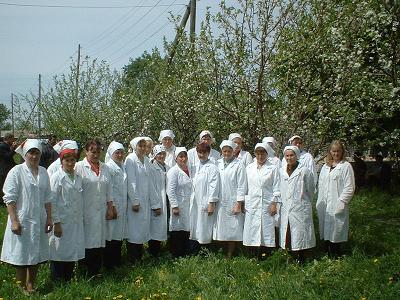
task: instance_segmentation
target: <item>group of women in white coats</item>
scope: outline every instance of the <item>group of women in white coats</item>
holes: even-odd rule
[[[227,256],[232,256],[237,245],[241,243],[250,247],[275,247],[277,239],[275,227],[279,227],[280,247],[294,251],[300,260],[304,251],[315,246],[315,236],[312,218],[312,198],[316,189],[314,167],[306,162],[310,159],[295,145],[286,146],[282,164],[274,152],[275,140],[270,137],[254,147],[255,159],[247,152],[242,149],[242,137],[235,132],[220,144],[221,155],[210,147],[215,142],[210,131],[201,132],[198,145],[189,151],[184,147],[176,147],[173,142],[175,136],[171,130],[162,130],[159,137],[160,145],[153,146],[151,158],[147,156],[149,152],[149,137],[136,137],[129,143],[132,151],[125,159],[125,149],[122,144],[114,141],[108,146],[105,163],[100,161],[102,146],[98,140],[89,140],[85,146],[85,158],[77,163],[77,146],[75,142],[67,140],[60,145],[58,162],[51,170],[50,180],[45,169],[38,166],[41,148],[39,140],[28,140],[18,149],[26,162],[11,169],[4,185],[3,192],[9,215],[2,248],[1,260],[16,266],[17,277],[24,292],[33,292],[38,264],[51,259],[51,274],[54,279],[71,280],[74,263],[79,260],[90,276],[99,274],[102,266],[113,268],[121,263],[122,241],[126,240],[128,259],[133,262],[142,258],[145,243],[149,244],[149,252],[156,257],[159,253],[162,242],[167,240],[169,231],[171,251],[175,258],[192,253],[194,244],[208,244],[215,240],[223,243]],[[354,177],[351,165],[344,160],[344,146],[336,140],[329,148],[326,163],[322,168],[318,183],[318,195],[317,208],[321,239],[325,240],[329,253],[339,253],[339,243],[348,240],[349,214],[348,206],[354,191]]]

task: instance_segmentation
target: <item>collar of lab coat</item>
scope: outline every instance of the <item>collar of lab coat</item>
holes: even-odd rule
[[[91,170],[91,166],[86,157],[85,157],[83,161],[83,163],[84,167],[85,167]],[[104,163],[100,161],[99,162],[99,176],[102,172],[102,171]]]
[[[120,167],[113,159],[111,159],[106,163],[109,168],[113,170],[118,171],[124,172],[125,170],[125,166],[123,162]]]
[[[296,169],[295,169],[291,175],[291,176],[288,175],[287,170],[287,166],[282,167],[283,172],[281,173],[283,173],[283,177],[288,180],[291,180],[296,177],[300,174],[301,174],[301,172],[303,168],[300,164],[299,164]]]
[[[37,185],[38,182],[37,181],[33,175],[31,171],[27,165],[25,161],[22,165],[23,167],[23,169],[26,174],[26,175],[29,179],[32,184]],[[40,176],[40,165],[39,167],[38,172],[38,176]]]

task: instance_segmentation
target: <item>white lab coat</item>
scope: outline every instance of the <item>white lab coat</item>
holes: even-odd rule
[[[82,178],[76,173],[73,181],[61,168],[51,176],[50,183],[53,196],[52,215],[53,219],[53,223],[61,223],[62,232],[62,236],[59,238],[54,235],[54,229],[49,235],[50,260],[57,261],[77,261],[85,257],[85,243],[84,234],[83,215]]]
[[[112,188],[109,168],[104,163],[100,162],[100,172],[98,177],[95,173],[85,157],[83,160],[76,163],[75,167],[76,173],[82,177],[83,201],[84,205],[83,207],[85,242],[85,248],[89,249],[105,247],[106,235],[106,222],[107,202],[112,201]]]
[[[299,159],[298,157],[299,167],[300,167],[304,166],[308,168],[313,176],[314,184],[315,188],[317,186],[318,176],[315,162],[311,154],[306,151],[302,150],[301,149],[300,155]],[[286,168],[287,164],[285,157],[283,157],[282,160],[281,166],[285,168]]]
[[[274,202],[278,202],[280,197],[279,186],[279,171],[276,165],[272,164],[267,160],[262,167],[258,169],[256,160],[246,168],[248,184],[248,192],[245,198],[245,217],[243,237],[243,244],[246,246],[258,246],[275,247],[275,216],[271,216],[268,210],[270,205]]]
[[[169,168],[173,167],[176,164],[175,155],[176,146],[174,145],[173,145],[168,149],[166,149],[166,153],[165,164],[169,166]]]
[[[238,157],[237,157],[244,165],[246,167],[253,162],[253,158],[251,154],[247,151],[243,150],[242,149],[239,153]]]
[[[197,170],[200,163],[200,161],[197,154],[196,148],[193,148],[188,151],[188,164],[189,170],[190,170],[193,177],[195,176]],[[221,157],[219,152],[214,149],[211,149],[209,156],[209,160],[216,165],[218,165],[218,161]]]
[[[190,211],[190,205],[193,189],[192,179],[177,165],[176,165],[170,169],[167,174],[167,193],[170,205],[170,212],[169,231],[190,231],[190,223],[189,219]],[[177,216],[172,213],[172,208],[176,207],[180,208],[179,209],[179,215]],[[190,175],[190,169],[189,172]]]
[[[161,208],[161,204],[156,193],[152,177],[153,175],[149,160],[146,156],[143,163],[140,161],[135,152],[133,152],[127,156],[125,163],[125,167],[127,175],[128,193],[127,224],[128,228],[127,229],[128,242],[138,244],[143,244],[150,240],[150,219],[152,213],[153,215],[152,209],[156,209]],[[139,212],[134,212],[131,208],[135,205],[140,205]]]
[[[348,205],[354,193],[355,188],[355,184],[353,168],[349,162],[343,161],[331,170],[329,166],[325,164],[322,168],[320,173],[318,185],[318,199],[316,204],[319,222],[319,226],[320,238],[324,240],[328,240],[332,242],[343,242],[348,240],[349,218],[349,210]]]
[[[53,174],[57,172],[58,170],[62,169],[61,161],[60,158],[57,158],[54,162],[53,161],[47,169],[47,172],[49,176],[49,178],[51,178]]]
[[[224,165],[224,160],[223,158],[218,161],[218,165],[221,181],[221,198],[218,204],[217,213],[213,237],[214,240],[225,241],[242,241],[243,239],[244,213],[240,213],[235,216],[232,212],[233,208],[237,201],[244,203],[243,202],[247,193],[247,184],[246,167],[240,160],[236,158],[227,165]]]
[[[218,202],[220,198],[220,177],[218,168],[210,159],[203,163],[199,163],[193,182],[194,191],[192,197],[190,212],[190,239],[196,240],[201,244],[207,244],[211,242],[213,235],[213,228],[215,220],[216,209],[212,215],[208,215],[208,203]]]
[[[121,241],[126,237],[127,217],[127,209],[128,205],[127,194],[127,177],[124,165],[120,166],[111,159],[106,163],[110,171],[110,177],[112,188],[112,193],[113,205],[115,206],[117,213],[117,219],[109,220],[106,221],[107,230],[106,237],[106,241],[116,240]]]
[[[316,245],[312,211],[312,200],[315,188],[314,187],[314,181],[311,172],[305,167],[298,166],[289,177],[286,168],[280,168],[280,190],[281,194],[280,217],[280,244],[281,248],[285,249],[288,224],[290,224],[291,250],[299,250],[312,248]]]
[[[1,261],[16,265],[34,265],[48,260],[49,253],[48,236],[45,232],[45,227],[47,216],[45,208],[45,204],[52,201],[49,179],[45,168],[39,166],[39,170],[37,178],[33,176],[25,162],[12,168],[8,174],[3,187],[4,199],[5,204],[16,203],[16,212],[20,222],[22,229],[21,235],[14,234],[11,230],[11,221],[9,215],[4,235],[1,256]]]
[[[158,163],[154,160],[152,164],[153,170],[153,177],[156,194],[159,198],[158,200],[161,204],[161,215],[157,216],[151,213],[150,222],[150,239],[159,241],[163,241],[167,240],[167,230],[168,232],[167,223],[167,209],[166,178],[166,173],[169,169],[169,166],[165,164],[166,170],[165,172]]]

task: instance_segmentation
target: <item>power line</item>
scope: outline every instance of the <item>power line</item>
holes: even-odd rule
[[[169,20],[167,20],[164,24],[146,39],[144,40],[138,45],[132,48],[128,51],[124,53],[124,54],[109,62],[109,64],[113,64],[119,61],[128,55],[132,52],[137,49],[143,45],[154,36],[160,32],[161,30],[165,28],[165,27],[169,22]],[[180,13],[185,9],[183,9],[178,12],[179,13]]]
[[[109,41],[99,49],[92,52],[89,56],[94,56],[94,54],[98,54],[107,49],[114,44],[115,41],[118,40],[119,37],[124,35],[126,34],[133,28],[151,12],[162,0],[158,0],[158,2],[151,7],[147,12],[134,23],[131,25],[121,33],[118,35],[117,35]]]
[[[84,6],[62,5],[52,5],[30,4],[20,4],[16,3],[0,2],[0,5],[7,6],[26,7],[30,7],[51,8],[59,8],[86,9],[113,9],[134,8],[147,8],[154,7],[151,5],[136,5],[114,6]],[[177,6],[185,6],[186,4],[179,3],[173,5]],[[159,7],[163,7],[168,6],[168,4],[160,4]]]
[[[118,50],[113,53],[109,55],[104,58],[106,60],[113,56],[117,53],[120,52],[133,41],[143,34],[146,30],[147,29],[157,21],[158,21],[158,17],[159,18],[173,5],[173,3],[177,1],[175,0],[170,4],[172,5],[169,6],[157,16],[148,24],[147,25],[144,30],[140,32],[134,36],[124,44],[123,43],[122,47],[119,47]]]

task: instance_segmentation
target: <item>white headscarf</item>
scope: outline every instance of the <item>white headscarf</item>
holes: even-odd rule
[[[63,140],[57,143],[57,144],[53,146],[53,149],[58,153],[65,149],[78,149],[78,145],[76,141],[72,140]]]
[[[162,145],[158,145],[154,146],[154,147],[152,151],[152,156],[154,157],[158,154],[162,152],[166,152],[166,150],[164,146]]]
[[[139,141],[143,140],[146,141],[146,137],[136,137],[130,141],[130,145],[132,149],[135,153],[136,150],[136,147],[139,142]]]
[[[25,157],[26,153],[30,150],[35,148],[42,152],[42,145],[39,139],[28,139],[24,141],[15,151],[23,157]]]
[[[272,143],[273,147],[277,146],[276,145],[276,140],[272,137],[264,137],[262,141],[264,143]]]
[[[186,152],[187,154],[187,150],[186,147],[176,147],[175,152],[175,157],[176,157],[182,152]]]
[[[266,143],[257,143],[255,146],[254,150],[256,150],[258,148],[263,148],[267,153],[268,157],[274,157],[275,155],[275,151]]]
[[[161,141],[162,143],[162,140],[166,137],[171,137],[169,138],[174,139],[175,137],[175,135],[173,131],[168,129],[160,131],[160,134],[158,139],[160,143]]]
[[[200,133],[199,138],[200,143],[202,139],[205,135],[209,135],[210,136],[212,141],[215,142],[215,140],[212,133],[211,132],[207,130],[204,130]]]
[[[290,144],[292,143],[294,139],[298,138],[298,139],[302,140],[302,139],[299,135],[295,135],[291,137],[288,141],[289,145]]]
[[[236,138],[240,138],[242,141],[242,138],[240,134],[238,133],[231,133],[228,138],[231,142],[232,141]]]
[[[298,147],[296,146],[288,145],[290,146],[286,146],[284,149],[283,153],[284,155],[287,150],[292,150],[295,154],[298,160],[300,157],[300,151]]]
[[[223,140],[221,144],[220,143],[220,148],[222,151],[222,148],[226,146],[231,147],[234,151],[238,145],[231,140]]]
[[[124,146],[120,143],[115,141],[113,141],[109,144],[105,157],[105,162],[106,162],[110,161],[114,152],[118,150],[125,150]]]

